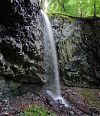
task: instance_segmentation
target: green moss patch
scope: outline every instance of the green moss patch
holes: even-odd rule
[[[86,104],[90,106],[90,107],[94,107],[95,108],[100,109],[100,102],[98,98],[93,92],[91,89],[84,89],[86,88],[82,89],[81,94],[85,99],[86,100]]]
[[[56,13],[47,13],[49,17],[54,17],[54,16],[58,17],[69,20],[71,22],[77,21],[76,20],[76,18],[68,16],[66,14],[58,12],[54,12]]]
[[[34,107],[29,108],[24,111],[24,116],[57,116],[55,114],[50,112],[46,109],[42,107],[38,106],[34,106]]]

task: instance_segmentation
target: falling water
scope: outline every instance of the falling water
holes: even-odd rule
[[[44,29],[44,43],[45,55],[45,59],[46,65],[45,63],[46,71],[46,76],[49,77],[49,82],[48,86],[49,86],[47,90],[47,93],[56,101],[60,100],[63,104],[68,107],[68,103],[66,103],[66,101],[62,98],[61,94],[61,90],[59,78],[59,73],[57,61],[57,56],[55,44],[53,34],[51,25],[48,17],[44,12],[42,9],[41,12],[43,20],[44,26],[43,25]]]

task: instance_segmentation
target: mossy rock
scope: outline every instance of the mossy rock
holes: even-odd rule
[[[68,16],[64,13],[56,12],[54,13],[47,13],[49,17],[52,17],[50,18],[55,17],[59,17],[60,18],[70,20],[68,21],[72,22],[76,21],[76,18]]]

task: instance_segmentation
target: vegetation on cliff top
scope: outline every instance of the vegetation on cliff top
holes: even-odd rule
[[[100,1],[98,0],[43,0],[42,3],[44,8],[50,13],[54,13],[58,12],[60,13],[64,13],[70,16],[79,17],[90,17],[94,16],[97,17],[95,16],[99,17],[100,15],[99,8],[100,10]]]

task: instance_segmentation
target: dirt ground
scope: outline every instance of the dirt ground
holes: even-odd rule
[[[29,92],[21,95],[0,100],[0,116],[22,116],[21,113],[22,113],[29,107],[31,107],[37,105],[48,109],[49,112],[53,112],[58,116],[100,116],[100,90],[98,89],[81,88],[77,87],[62,87],[62,95],[66,100],[70,106],[71,107],[65,107],[61,102],[61,101],[56,102],[49,96],[44,92],[46,91],[39,91]]]

